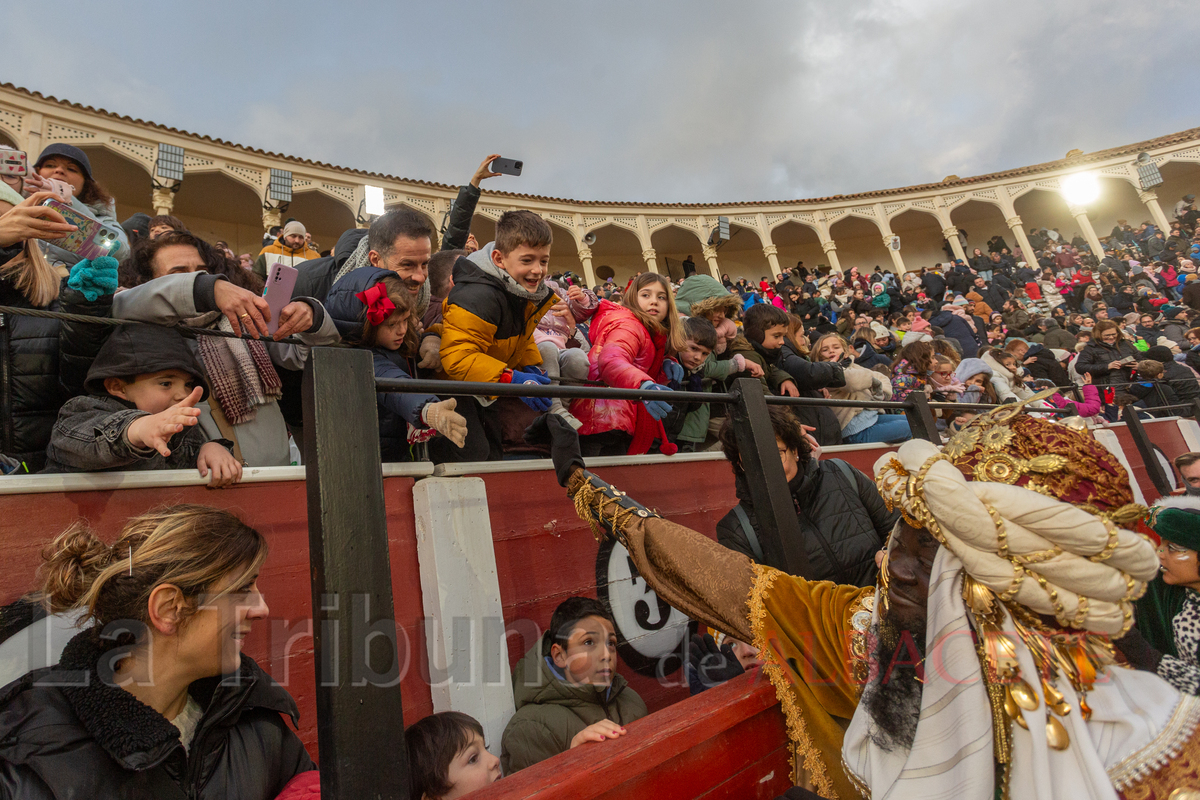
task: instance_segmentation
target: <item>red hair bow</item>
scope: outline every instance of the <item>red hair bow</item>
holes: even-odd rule
[[[368,289],[354,295],[367,306],[367,316],[370,323],[376,326],[381,325],[395,310],[395,305],[388,296],[386,287],[382,282],[378,282]]]

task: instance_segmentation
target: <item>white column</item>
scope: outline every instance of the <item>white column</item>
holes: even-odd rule
[[[656,251],[652,248],[647,248],[642,251],[642,256],[648,270],[653,273],[657,274],[658,273],[656,261]]]
[[[762,249],[767,259],[771,268],[771,274],[773,278],[782,272],[777,254],[777,247],[773,244],[769,244]]]
[[[1069,204],[1068,209],[1080,227],[1084,236],[1092,250],[1093,255],[1098,260],[1104,258],[1104,250],[1094,229],[1087,215],[1086,208]]]
[[[485,740],[497,750],[506,725],[515,712],[505,629],[485,486],[482,479],[465,477],[443,478],[430,477],[416,483],[413,495],[421,585],[428,638],[428,663],[434,712],[459,711],[478,719],[484,730]]]
[[[1024,224],[1019,215],[1014,215],[1005,218],[1005,223],[1010,229],[1019,246],[1020,246],[1027,262],[1032,268],[1037,269],[1035,261],[1035,252],[1028,238],[1027,233],[1024,229]]]
[[[942,234],[949,243],[956,259],[960,259],[966,262],[966,256],[959,238],[959,232],[956,226],[950,225],[942,229]]]
[[[717,257],[717,252],[715,247],[704,245],[702,248],[702,253],[709,266],[712,277],[718,280],[721,279]]]
[[[903,276],[906,271],[905,266],[899,251],[891,248],[891,241],[894,235],[889,231],[882,236],[882,240],[883,244],[888,251],[890,255],[897,275]]]
[[[267,233],[273,227],[281,225],[281,213],[279,207],[269,207],[264,209],[262,216],[262,220],[264,233]]]
[[[1140,200],[1146,205],[1156,225],[1167,234],[1170,230],[1170,223],[1165,214],[1158,200],[1157,192],[1151,190],[1139,191],[1138,195]]]
[[[174,193],[169,188],[163,187],[157,187],[152,190],[152,205],[156,215],[162,216],[171,215],[173,207]]]
[[[821,243],[822,249],[826,254],[830,262],[830,267],[835,271],[840,273],[842,269],[837,253],[836,243],[824,234],[820,234],[822,238]]]
[[[595,287],[598,283],[592,264],[592,252],[589,248],[583,247],[578,248],[578,256],[589,288]]]

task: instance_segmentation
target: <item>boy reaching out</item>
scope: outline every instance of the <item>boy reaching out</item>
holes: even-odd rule
[[[495,383],[549,384],[550,380],[541,367],[543,360],[533,337],[538,321],[559,299],[544,282],[548,271],[552,232],[549,225],[532,211],[507,211],[496,224],[496,241],[457,261],[453,269],[453,287],[443,305],[443,326],[440,353],[443,371],[450,380]],[[468,435],[464,448],[436,440],[429,446],[433,462],[499,460],[503,455],[499,406],[494,398],[460,398],[456,410],[467,419]],[[551,409],[550,398],[520,398],[527,405],[540,413]]]
[[[596,599],[572,596],[559,605],[552,616],[549,629],[517,665],[513,672],[516,713],[503,732],[501,761],[506,775],[588,742],[599,742],[625,735],[624,725],[648,715],[646,704],[617,672],[617,640],[611,616]]]
[[[61,409],[48,446],[46,472],[69,472],[197,468],[202,478],[211,475],[210,488],[223,488],[241,480],[242,466],[231,453],[232,443],[225,440],[210,441],[197,424],[201,411],[194,406],[207,397],[208,389],[203,373],[183,335],[174,330],[144,325],[125,325],[112,334],[96,356],[84,385],[90,394],[71,399]]]

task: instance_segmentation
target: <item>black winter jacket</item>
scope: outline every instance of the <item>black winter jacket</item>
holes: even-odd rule
[[[74,394],[83,392],[82,385],[92,360],[112,328],[81,323],[61,323],[56,319],[44,319],[3,313],[0,317],[0,452],[24,462],[32,473],[45,466],[45,450],[60,408]],[[112,296],[108,295],[90,304],[76,291],[67,287],[64,279],[59,299],[45,309],[101,317],[110,317]],[[0,281],[0,305],[32,309],[28,300],[7,281]],[[6,262],[14,251],[0,251],[0,263]]]
[[[190,686],[190,694],[205,710],[188,752],[182,747],[177,729],[168,720],[124,690],[102,681],[94,671],[111,647],[97,639],[92,628],[77,634],[64,650],[59,666],[37,670],[0,690],[0,798],[7,800],[60,800],[70,798],[137,800],[273,800],[294,775],[316,768],[302,744],[279,715],[299,716],[294,700],[248,657],[243,655],[237,680],[224,682],[218,677],[198,681]]]
[[[786,340],[782,347],[778,366],[791,377],[797,387],[801,397],[822,397],[820,390],[826,388],[838,388],[845,385],[844,370],[840,365],[832,362],[813,363],[799,354]],[[815,428],[812,434],[821,446],[842,445],[841,426],[831,408],[824,406],[793,406],[792,411],[802,424]]]
[[[1124,369],[1110,370],[1109,366],[1111,362],[1131,358],[1136,360],[1139,356],[1138,351],[1129,343],[1120,339],[1115,346],[1110,346],[1098,341],[1092,340],[1081,350],[1075,365],[1075,372],[1092,374],[1093,382],[1098,386],[1126,383],[1129,379],[1130,372]]]
[[[1181,403],[1190,403],[1200,397],[1200,386],[1193,372],[1187,367],[1174,361],[1164,363],[1163,381],[1168,384],[1177,396]]]
[[[841,467],[832,460],[809,460],[789,485],[809,560],[809,574],[800,577],[810,580],[830,580],[840,584],[866,586],[874,584],[878,571],[874,559],[899,517],[899,511],[889,512],[873,482],[863,474],[851,468],[856,485],[848,483]],[[731,510],[717,524],[718,543],[756,559],[735,509]],[[752,526],[757,530],[758,524],[744,475],[735,480],[736,494]],[[782,570],[783,564],[768,564]]]

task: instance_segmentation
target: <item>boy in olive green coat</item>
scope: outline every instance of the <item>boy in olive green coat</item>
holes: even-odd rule
[[[506,775],[586,743],[617,738],[625,733],[623,725],[647,715],[647,705],[615,670],[617,663],[615,630],[610,615],[596,599],[573,596],[559,605],[552,616],[550,628],[514,669],[514,697],[517,711],[503,732],[501,762]]]

